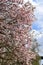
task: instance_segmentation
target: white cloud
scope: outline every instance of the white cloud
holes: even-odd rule
[[[39,5],[39,3],[36,8],[36,9],[39,14],[43,14],[43,5]]]
[[[32,2],[32,5],[37,6],[37,3],[32,0],[28,0],[30,1],[31,4]]]
[[[40,32],[35,30],[33,30],[30,32],[34,37],[34,38],[38,39],[37,40],[41,38],[43,35],[43,33]]]

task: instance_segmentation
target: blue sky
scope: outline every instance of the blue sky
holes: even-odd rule
[[[34,23],[33,25],[33,29],[43,32],[43,0],[31,0],[36,3],[36,8],[35,15],[37,19]]]

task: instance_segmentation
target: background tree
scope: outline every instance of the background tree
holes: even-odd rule
[[[23,0],[0,0],[0,65],[32,65],[32,59],[36,59],[37,54],[33,51],[30,49],[32,42],[30,33],[29,33],[31,29],[31,26],[34,20],[35,20],[34,13],[34,9],[33,5],[30,5],[32,4],[28,2],[26,3],[25,4]]]
[[[31,30],[30,32],[32,43],[30,49],[31,47],[31,50],[35,52],[36,53],[37,53],[36,59],[34,60],[33,58],[32,64],[35,65],[40,65],[41,56],[39,56],[39,50],[40,52],[39,47],[40,45],[37,39],[40,34],[37,34],[35,30]]]

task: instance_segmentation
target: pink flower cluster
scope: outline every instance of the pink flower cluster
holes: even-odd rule
[[[31,3],[28,2],[24,4],[23,1],[24,0],[0,0],[0,60],[2,64],[2,60],[4,64],[8,65],[12,65],[14,62],[14,65],[16,65],[17,62],[21,63],[21,65],[31,65],[31,60],[36,58],[36,53],[34,52],[30,49],[32,40],[31,41],[31,37],[29,33],[29,32],[31,29],[31,25],[34,20],[35,20],[34,17],[34,8],[31,4]]]

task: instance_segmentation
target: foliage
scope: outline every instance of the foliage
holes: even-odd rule
[[[39,55],[37,55],[35,60],[32,61],[32,65],[41,65],[39,63],[40,59],[41,59]]]

